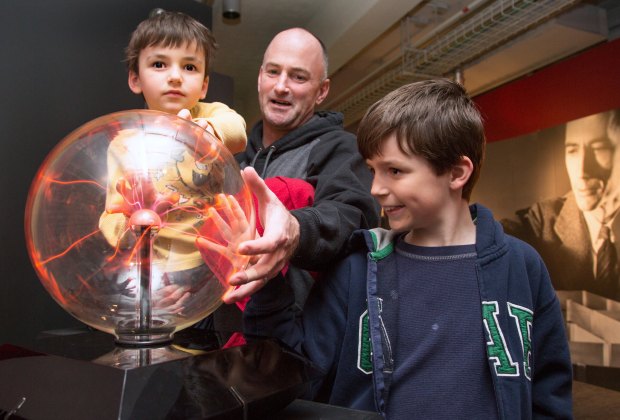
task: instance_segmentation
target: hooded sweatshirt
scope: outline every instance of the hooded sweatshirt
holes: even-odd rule
[[[346,241],[355,229],[377,227],[379,220],[378,207],[374,199],[369,193],[372,177],[358,151],[355,136],[343,129],[343,117],[341,113],[323,111],[317,113],[307,122],[265,148],[262,141],[263,123],[259,121],[252,129],[245,152],[234,155],[241,167],[253,166],[262,178],[280,176],[305,180],[315,188],[314,205],[291,211],[300,224],[300,243],[291,262],[297,267],[312,270],[320,270],[329,266],[330,262],[341,255]]]
[[[276,337],[309,359],[325,372],[324,380],[315,386],[309,397],[337,405],[364,410],[375,410],[389,418],[391,413],[398,417],[403,403],[389,399],[391,379],[395,369],[392,342],[402,328],[416,319],[399,319],[397,324],[384,323],[384,315],[391,305],[408,305],[387,293],[382,294],[383,285],[393,280],[395,257],[394,252],[396,233],[382,229],[355,232],[349,243],[350,255],[338,264],[312,290],[300,319],[292,309],[293,299],[289,284],[280,278],[274,279],[252,297],[244,313],[244,333],[248,336]],[[476,223],[475,270],[482,317],[480,321],[486,333],[479,348],[485,353],[498,415],[500,419],[572,418],[572,375],[569,351],[560,305],[543,262],[532,246],[504,233],[500,224],[494,220],[490,211],[478,203],[469,208]],[[450,373],[437,371],[444,381],[451,381]],[[457,351],[455,357],[469,357]],[[479,375],[472,375],[472,380],[481,380]],[[437,404],[450,404],[445,400],[439,400]]]

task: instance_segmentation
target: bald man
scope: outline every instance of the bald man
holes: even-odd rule
[[[228,302],[236,301],[252,294],[287,266],[286,275],[295,289],[297,303],[302,306],[313,278],[306,270],[318,271],[327,267],[343,254],[345,243],[355,229],[376,227],[379,222],[378,207],[370,193],[371,175],[358,152],[355,136],[343,129],[343,114],[334,112],[316,110],[329,93],[328,60],[324,45],[317,37],[302,28],[293,28],[278,33],[267,47],[258,76],[258,94],[262,119],[251,130],[246,151],[235,156],[242,168],[254,167],[243,171],[244,178],[259,198],[259,215],[265,230],[262,238],[240,244],[239,252],[257,256],[257,262],[246,270],[238,273],[229,280],[231,284],[242,286],[226,297]],[[287,211],[265,186],[261,178],[278,177],[303,179],[315,188],[314,204],[297,210]]]

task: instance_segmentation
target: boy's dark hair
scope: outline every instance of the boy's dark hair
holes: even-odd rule
[[[412,83],[401,87],[390,93],[370,107],[360,123],[357,134],[359,151],[366,160],[378,154],[383,143],[390,135],[395,134],[402,153],[419,155],[427,160],[438,175],[444,174],[456,164],[463,155],[469,157],[473,164],[473,173],[463,188],[462,198],[469,200],[474,186],[479,176],[484,155],[485,141],[483,122],[477,107],[460,84],[446,79],[437,79]]]
[[[204,51],[205,57],[205,77],[207,77],[210,63],[217,45],[211,31],[195,19],[181,12],[165,11],[161,9],[157,9],[146,19],[139,24],[132,34],[128,45],[125,50],[126,59],[128,70],[138,74],[138,60],[140,52],[147,47],[155,45],[161,45],[165,47],[177,47],[195,42],[198,50]]]

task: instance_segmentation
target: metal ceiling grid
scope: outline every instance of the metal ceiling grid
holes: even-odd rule
[[[343,102],[338,108],[344,113],[346,122],[350,123],[359,119],[369,106],[389,92],[405,84],[421,80],[446,76],[476,59],[497,49],[524,33],[547,21],[577,4],[580,0],[501,0],[492,2],[472,16],[461,19],[461,23],[453,29],[430,40],[427,46],[422,48],[412,42],[412,32],[411,17],[405,18],[401,24],[403,32],[401,49],[403,56],[401,65],[387,71]],[[366,83],[362,81],[359,85]]]

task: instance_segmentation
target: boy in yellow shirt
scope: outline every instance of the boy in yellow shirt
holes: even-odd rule
[[[134,233],[129,230],[129,218],[135,209],[156,207],[156,200],[168,202],[165,208],[150,208],[162,217],[162,225],[153,244],[152,260],[157,272],[165,274],[162,283],[195,283],[211,277],[195,245],[196,234],[204,222],[202,211],[191,210],[214,204],[216,194],[220,192],[213,183],[224,176],[222,164],[216,157],[211,161],[197,161],[181,143],[160,136],[131,129],[119,131],[107,150],[108,182],[105,212],[101,216],[99,226],[109,244],[120,249],[131,247],[135,242]],[[210,30],[191,17],[179,12],[170,12],[159,9],[147,19],[141,22],[133,33],[126,49],[126,59],[128,67],[128,85],[132,92],[143,95],[148,109],[174,114],[193,121],[219,139],[232,154],[243,151],[247,141],[244,118],[224,104],[198,102],[206,97],[209,81],[208,70],[216,44]],[[138,152],[146,153],[149,168],[147,175],[138,171],[134,161]],[[150,199],[143,194],[149,190]],[[186,287],[176,290],[187,292]],[[155,280],[155,287],[162,284]],[[119,279],[120,284],[128,284]]]

